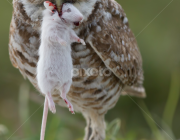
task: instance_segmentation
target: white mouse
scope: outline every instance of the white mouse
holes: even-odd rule
[[[72,83],[72,79],[71,72],[73,68],[71,53],[71,43],[76,42],[82,43],[85,46],[85,42],[77,36],[73,29],[74,26],[82,22],[83,16],[78,9],[71,4],[67,3],[63,4],[60,15],[51,2],[45,1],[44,4],[46,8],[43,12],[42,30],[41,35],[41,42],[39,50],[39,60],[37,66],[37,77],[38,85],[41,91],[45,96],[45,100],[43,118],[41,132],[41,140],[44,140],[44,136],[45,132],[46,122],[48,111],[48,105],[53,114],[56,112],[55,104],[52,98],[51,94],[55,89],[60,91],[62,99],[65,101],[70,111],[74,114],[73,106],[66,97]]]

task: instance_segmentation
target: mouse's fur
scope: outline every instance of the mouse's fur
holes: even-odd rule
[[[72,4],[64,4],[62,8],[62,15],[60,19],[59,14],[56,10],[52,12],[50,9],[45,9],[43,13],[42,31],[41,36],[41,44],[39,50],[39,60],[37,66],[37,77],[38,85],[41,91],[45,95],[47,103],[44,106],[44,110],[47,110],[49,104],[49,109],[54,113],[56,112],[55,105],[53,100],[51,94],[55,89],[59,90],[61,92],[61,96],[67,104],[71,112],[74,113],[73,106],[67,99],[66,96],[70,88],[72,81],[71,70],[72,72],[73,67],[71,55],[71,42],[79,42],[85,45],[84,41],[77,36],[73,30],[74,22],[82,22],[83,16]],[[41,139],[44,139],[45,123],[47,121],[42,121],[42,132]],[[47,111],[44,111],[43,119],[47,117]]]

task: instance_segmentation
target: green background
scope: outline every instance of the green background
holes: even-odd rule
[[[131,98],[127,96],[121,96],[115,108],[114,108],[107,113],[106,118],[107,122],[110,122],[115,119],[118,118],[116,125],[113,125],[112,131],[108,130],[107,135],[109,140],[114,138],[120,140],[160,140],[180,138],[180,104],[179,99],[180,89],[180,15],[180,1],[178,0],[152,0],[118,0],[124,9],[129,20],[130,26],[136,37],[143,59],[143,64],[145,79],[144,85],[146,89],[147,95],[146,99]],[[43,103],[43,99],[26,79],[25,81],[19,71],[12,66],[9,59],[8,49],[9,27],[12,14],[12,5],[6,0],[2,0],[0,6],[0,88],[0,139],[5,140],[9,139],[10,140],[38,140],[39,138],[41,123],[41,118],[43,109],[41,105]],[[56,115],[49,114],[47,127],[46,140],[54,139],[55,140],[65,139],[69,140],[73,139],[82,139],[84,133],[85,121],[81,115],[82,114],[71,115],[68,110],[60,107],[56,107],[59,109]],[[2,125],[8,130],[2,129]],[[111,134],[114,132],[118,132],[115,134]]]

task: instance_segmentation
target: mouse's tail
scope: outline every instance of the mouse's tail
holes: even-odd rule
[[[41,130],[40,140],[44,140],[45,135],[46,125],[48,113],[48,100],[46,96],[45,97],[44,108],[42,121]]]

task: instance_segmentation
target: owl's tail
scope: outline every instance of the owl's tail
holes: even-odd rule
[[[145,88],[143,86],[143,82],[144,78],[142,74],[141,77],[138,78],[137,83],[131,86],[125,86],[122,91],[121,94],[122,95],[126,95],[133,96],[141,98],[145,98],[146,96]]]

